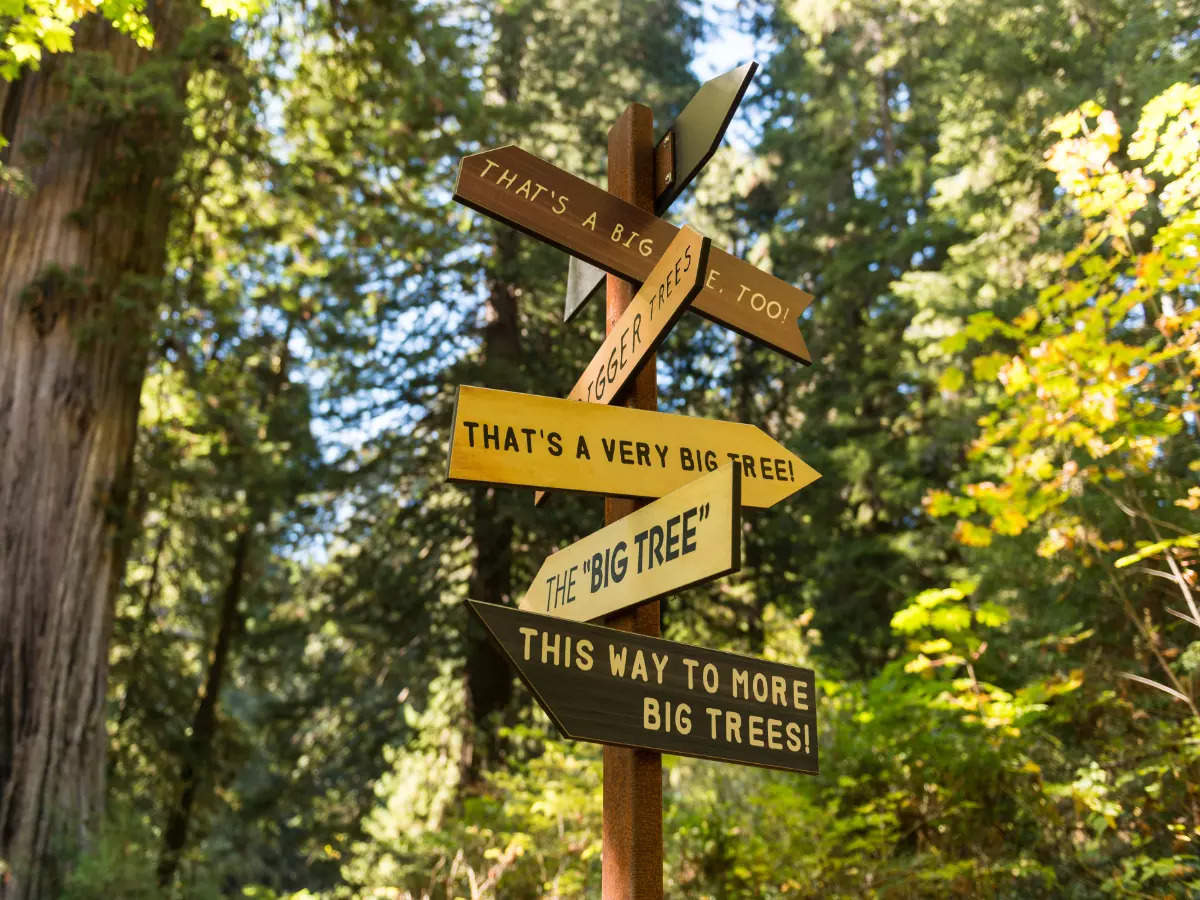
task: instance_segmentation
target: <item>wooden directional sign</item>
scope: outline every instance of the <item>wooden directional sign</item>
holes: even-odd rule
[[[654,351],[700,289],[706,268],[710,241],[694,230],[684,225],[659,259],[647,278],[578,380],[566,399],[604,403],[611,403],[626,383],[636,374],[645,358]]]
[[[715,152],[758,67],[756,62],[752,61],[705,82],[684,108],[656,146],[656,161],[670,152],[673,158],[671,177],[667,179],[663,165],[656,163],[655,210],[660,215],[694,178]]]
[[[453,199],[625,278],[642,283],[679,230],[675,226],[512,145],[463,157]],[[703,315],[763,343],[807,365],[812,361],[799,327],[799,315],[812,302],[812,296],[715,247],[709,253],[709,265],[704,284],[691,306]]]
[[[740,466],[730,464],[692,481],[547,558],[519,604],[520,608],[578,621],[588,621],[740,569]]]
[[[816,691],[811,670],[582,623],[577,623],[499,605],[467,601],[550,717],[566,737],[737,763],[817,774]]]
[[[742,468],[742,504],[759,508],[771,507],[821,476],[815,470],[755,426],[460,385],[455,409],[447,477],[453,481],[495,483],[637,497],[661,497],[700,475],[732,461]]]
[[[758,67],[757,63],[752,61],[705,82],[688,103],[654,148],[655,213],[661,215],[694,178],[715,152]],[[564,321],[570,320],[604,280],[604,271],[572,256],[569,266]]]

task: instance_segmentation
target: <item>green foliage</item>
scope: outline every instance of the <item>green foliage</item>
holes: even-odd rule
[[[0,32],[3,36],[3,44],[0,48],[0,76],[12,82],[24,67],[38,69],[44,51],[51,53],[70,52],[73,48],[73,30],[79,19],[88,14],[99,12],[117,29],[131,38],[142,48],[153,46],[154,35],[152,26],[144,11],[145,0],[104,0],[98,3],[93,0],[5,0],[0,6]]]
[[[101,900],[118,897],[128,900],[156,900],[163,897],[172,900],[214,900],[222,895],[218,878],[214,872],[191,871],[187,891],[172,890],[165,892],[156,884],[154,871],[156,855],[157,834],[151,823],[131,810],[120,800],[110,804],[103,825],[70,874],[60,895],[60,900]]]
[[[1197,768],[1195,562],[1196,88],[1174,83],[1195,69],[1194,19],[1167,3],[1122,2],[1087,11],[974,1],[919,3],[763,4],[755,22],[777,49],[744,113],[765,124],[753,159],[734,146],[717,154],[681,215],[726,247],[817,294],[803,327],[818,362],[804,370],[689,316],[659,352],[663,408],[760,424],[826,475],[791,503],[746,518],[743,572],[665,601],[668,637],[814,666],[821,682],[818,778],[669,758],[665,786],[667,893],[678,897],[1179,895],[1196,890]],[[454,383],[483,383],[546,394],[565,392],[601,337],[599,312],[561,326],[562,255],[447,202],[459,155],[510,140],[599,182],[605,131],[629,98],[651,102],[661,127],[696,87],[684,66],[700,25],[675,4],[532,2],[494,6],[353,1],[320,8],[278,5],[241,26],[235,43],[221,22],[188,33],[178,59],[194,64],[185,111],[170,107],[154,75],[122,82],[103,58],[78,57],[66,87],[95,121],[153,132],[164,116],[187,114],[175,195],[168,305],[158,309],[135,463],[135,543],[113,626],[110,794],[127,819],[109,827],[71,887],[80,896],[148,893],[185,762],[239,534],[253,538],[213,740],[205,753],[176,895],[239,891],[249,896],[595,896],[599,890],[599,751],[560,742],[520,688],[483,716],[469,680],[482,640],[468,628],[464,597],[512,600],[547,554],[598,525],[599,508],[565,495],[535,511],[522,491],[448,487],[442,477]],[[96,209],[131,188],[118,164]],[[127,311],[145,310],[147,285],[133,285]]]
[[[355,895],[401,889],[404,896],[593,896],[599,888],[600,836],[600,751],[566,744],[552,736],[552,726],[539,711],[528,722],[503,730],[502,737],[514,747],[505,766],[474,787],[451,814],[458,773],[456,755],[462,745],[443,741],[455,724],[435,703],[422,713],[419,732],[428,736],[400,752],[389,754],[393,769],[380,780],[375,790],[381,802],[368,817],[365,841],[355,844],[342,872]],[[433,746],[434,734],[444,742]]]
[[[4,39],[0,51],[0,76],[11,83],[24,68],[38,70],[45,52],[53,54],[71,52],[74,46],[74,31],[80,19],[90,14],[99,14],[118,31],[127,36],[143,49],[151,49],[155,43],[154,27],[146,12],[146,0],[4,0],[0,5],[0,35]],[[202,0],[202,6],[214,16],[234,19],[247,18],[258,13],[261,7],[261,0]]]
[[[1042,535],[1036,552],[1046,558],[1074,552],[1085,562],[1121,570],[1157,556],[1165,568],[1157,571],[1175,585],[1188,609],[1185,619],[1198,619],[1192,595],[1196,541],[1180,511],[1195,509],[1188,471],[1195,465],[1196,403],[1193,390],[1200,373],[1199,317],[1194,290],[1198,275],[1194,226],[1200,194],[1200,152],[1195,137],[1200,91],[1178,83],[1147,103],[1127,156],[1148,161],[1144,167],[1121,169],[1114,157],[1122,141],[1115,115],[1090,101],[1048,126],[1060,139],[1047,154],[1047,164],[1085,221],[1082,242],[1062,256],[1063,275],[1040,291],[1037,302],[1007,324],[990,317],[972,338],[982,340],[1003,327],[1014,348],[977,377],[996,379],[1001,387],[970,455],[996,462],[1001,481],[968,484],[958,502],[945,493],[930,494],[926,506],[933,515],[958,515],[955,537],[968,546],[987,546],[993,534],[1016,535],[1036,526]],[[1112,598],[1123,603],[1131,623],[1155,644],[1159,642],[1125,598],[1125,584],[1137,573],[1109,574]],[[1194,701],[1161,655],[1157,657],[1168,683],[1160,686],[1195,710]],[[1125,514],[1124,520],[1104,515],[1108,505]],[[1166,180],[1156,187],[1146,173],[1164,174]],[[1113,552],[1136,546],[1142,549],[1114,558]]]
[[[1009,349],[975,358],[986,411],[969,457],[996,478],[967,484],[960,492],[932,491],[924,502],[931,515],[956,517],[955,537],[986,572],[995,536],[1028,537],[1021,544],[1051,565],[1032,564],[1058,583],[1074,581],[1089,568],[1099,569],[1100,582],[1089,613],[1097,624],[1124,620],[1142,655],[1155,660],[1161,680],[1118,670],[1131,651],[1119,632],[1075,629],[1056,638],[1037,638],[1037,619],[1025,604],[972,603],[966,618],[936,621],[936,609],[971,599],[978,582],[920,594],[893,618],[893,628],[925,639],[912,641],[906,671],[944,682],[935,704],[963,710],[962,721],[1023,738],[1032,770],[1046,776],[1032,802],[1051,814],[1040,830],[1046,839],[1070,827],[1069,852],[1054,864],[1063,885],[1063,862],[1074,858],[1076,878],[1108,893],[1197,886],[1196,856],[1186,850],[1196,825],[1182,793],[1195,772],[1196,693],[1187,652],[1166,645],[1179,626],[1156,622],[1146,600],[1168,598],[1160,583],[1173,586],[1188,612],[1173,614],[1195,628],[1195,539],[1179,510],[1193,510],[1188,472],[1195,469],[1194,431],[1193,387],[1197,374],[1192,167],[1197,154],[1190,105],[1200,95],[1177,84],[1146,104],[1129,158],[1152,160],[1145,168],[1122,170],[1114,157],[1122,136],[1115,115],[1090,101],[1048,126],[1060,139],[1046,156],[1069,202],[1076,204],[1084,225],[1081,243],[1061,256],[1062,273],[1039,293],[1035,304],[1007,321],[992,315],[973,316],[967,339],[984,342],[1000,334]],[[1068,691],[1084,704],[1065,723],[1090,708],[1128,710],[1121,743],[1138,748],[1131,757],[1109,733],[1081,733],[1051,755]],[[1008,659],[1029,660],[1030,638],[1055,642],[1065,657],[1047,673],[1007,671],[1007,690],[985,680],[987,662],[1024,632],[1026,649]],[[1151,719],[1124,696],[1102,687],[1118,673],[1185,704],[1190,717],[1159,708]],[[1067,672],[1065,655],[1099,639],[1108,651]],[[1154,186],[1143,172],[1151,170],[1183,177]],[[953,337],[941,343],[947,353],[959,353],[967,344]],[[943,379],[942,390],[962,390],[962,378]],[[1149,559],[1162,565],[1158,570],[1134,567]],[[969,677],[945,679],[960,667]],[[1075,565],[1052,562],[1073,556]],[[994,379],[1002,390],[985,390]]]

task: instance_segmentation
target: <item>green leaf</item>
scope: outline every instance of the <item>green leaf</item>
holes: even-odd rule
[[[963,385],[965,378],[964,374],[960,368],[949,368],[944,372],[939,380],[939,387],[941,390],[953,393],[958,391]]]
[[[968,338],[966,333],[962,331],[958,331],[945,338],[941,342],[941,348],[948,354],[954,354],[961,353],[966,347],[968,343]]]
[[[1002,353],[997,352],[978,357],[972,361],[973,373],[976,380],[988,382],[996,379],[1001,369],[1012,358]]]
[[[980,624],[989,627],[997,627],[1005,624],[1010,620],[1011,614],[1007,608],[989,601],[980,605],[975,612],[975,617]]]
[[[971,497],[959,496],[954,499],[952,509],[953,513],[960,518],[964,518],[975,512],[978,507],[977,501]]]
[[[975,313],[970,316],[965,330],[968,338],[977,341],[982,341],[994,333],[999,328],[999,321],[992,313]]]
[[[72,49],[73,30],[63,22],[55,20],[45,20],[41,37],[45,48],[51,52],[66,52]]]
[[[956,633],[964,631],[970,626],[970,611],[963,606],[951,606],[934,610],[931,615],[931,624],[934,628],[951,633]]]
[[[912,633],[929,624],[930,620],[928,611],[919,605],[911,605],[894,614],[890,624],[893,629],[904,634]]]
[[[202,0],[202,4],[214,17],[227,17],[235,19],[246,19],[258,13],[261,8],[260,0]]]
[[[18,65],[23,64],[35,63],[41,59],[41,48],[35,43],[25,40],[12,43],[12,54],[15,60]]]
[[[954,499],[950,493],[946,491],[937,490],[929,492],[925,498],[925,505],[929,514],[934,517],[939,517],[944,516],[950,513],[954,510]]]

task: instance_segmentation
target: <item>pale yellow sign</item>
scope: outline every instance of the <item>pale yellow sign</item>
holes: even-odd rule
[[[732,464],[697,478],[669,494],[546,558],[519,605],[523,609],[577,621],[588,621],[740,569],[740,467]]]
[[[450,480],[504,484],[638,497],[661,497],[701,475],[736,461],[742,468],[742,505],[763,508],[776,504],[820,477],[812,467],[753,425],[596,404],[469,386],[460,386],[455,410],[447,476]]]

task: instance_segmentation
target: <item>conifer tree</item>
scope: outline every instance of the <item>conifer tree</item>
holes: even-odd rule
[[[145,49],[97,14],[80,20],[73,38],[74,54],[48,56],[38,68],[7,66],[1,91],[4,181],[0,188],[0,504],[4,536],[0,548],[0,817],[0,854],[13,869],[5,890],[13,897],[49,896],[59,889],[64,868],[97,825],[104,791],[104,702],[112,605],[129,539],[125,517],[140,390],[155,316],[159,308],[176,167],[186,142],[184,97],[189,72],[229,60],[228,26],[202,21],[203,14],[189,3],[159,3],[145,23],[155,34],[154,49]],[[11,21],[12,52],[29,60],[19,18]],[[47,36],[50,50],[71,46],[70,29]]]

